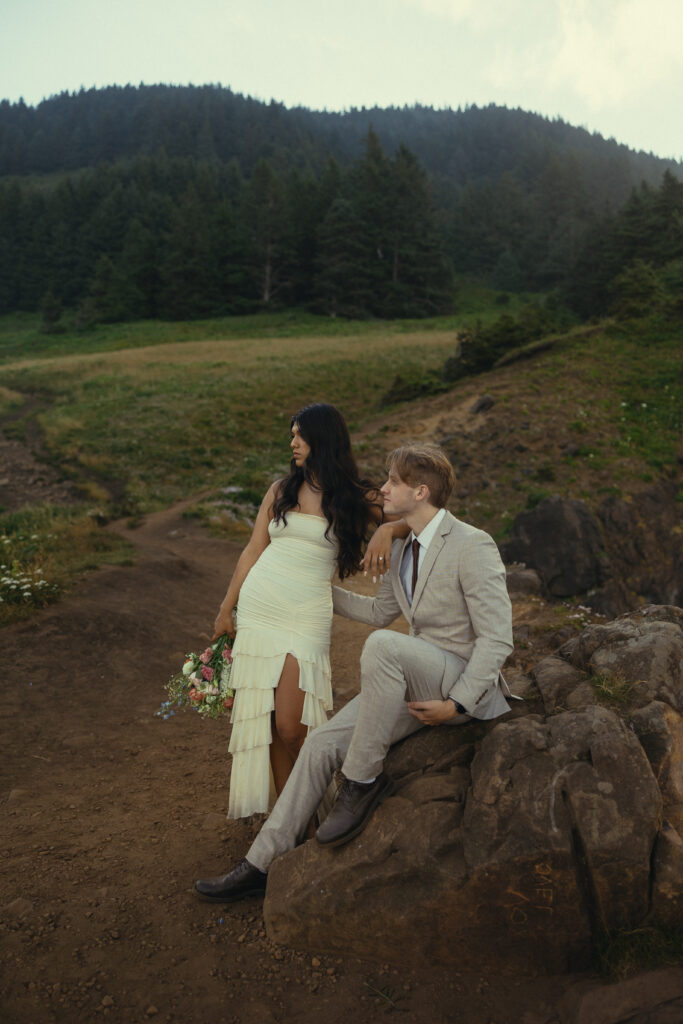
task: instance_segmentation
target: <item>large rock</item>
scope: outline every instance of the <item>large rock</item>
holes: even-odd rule
[[[681,833],[683,833],[683,720],[680,714],[664,703],[658,701],[654,701],[632,714],[631,724],[650,762],[664,800],[664,813],[669,822]]]
[[[516,597],[530,595],[538,595],[542,593],[543,589],[543,584],[541,578],[535,569],[527,568],[521,565],[511,565],[506,570],[506,582],[508,591],[511,597]]]
[[[683,920],[683,840],[677,830],[667,822],[664,822],[657,839],[653,869],[651,908],[651,917],[654,924],[680,927]]]
[[[385,765],[397,784],[396,794],[382,803],[360,837],[337,850],[322,849],[313,840],[276,861],[271,868],[264,912],[270,938],[289,946],[345,952],[383,961],[451,962],[468,969],[563,971],[588,965],[594,938],[607,932],[678,922],[683,911],[683,844],[680,817],[683,789],[683,734],[679,709],[683,700],[683,610],[672,607],[647,607],[603,626],[590,626],[555,654],[536,665],[524,681],[542,694],[545,716],[527,713],[529,701],[517,708],[515,718],[454,728],[424,729],[392,748]],[[632,687],[621,714],[594,703],[593,676],[611,674]]]
[[[549,720],[554,759],[562,776],[561,790],[568,809],[581,881],[588,887],[584,894],[594,927],[601,931],[633,928],[648,912],[650,865],[653,847],[661,819],[661,796],[645,754],[636,737],[613,711],[596,707],[580,713],[557,716]]]
[[[647,911],[650,860],[662,803],[650,766],[636,738],[611,711],[597,708],[557,715],[547,723],[535,715],[490,727],[425,730],[404,741],[391,753],[403,774],[396,793],[378,809],[358,839],[334,851],[309,842],[276,861],[271,868],[264,912],[271,939],[291,946],[352,952],[360,956],[398,962],[451,962],[472,968],[521,969],[540,963],[550,971],[584,966],[589,960],[592,930],[597,927],[634,927]],[[472,732],[485,733],[471,766]]]
[[[680,604],[683,599],[683,558],[681,505],[677,498],[677,483],[672,480],[661,480],[647,490],[624,497],[611,496],[595,507],[595,515],[581,502],[555,497],[546,499],[533,509],[521,513],[513,522],[510,538],[500,546],[505,562],[522,562],[538,571],[550,593],[559,596],[584,594],[592,608],[611,618],[645,603]]]
[[[534,509],[523,512],[514,519],[509,539],[501,545],[501,553],[506,562],[523,563],[537,571],[550,594],[557,596],[568,596],[582,594],[603,582],[603,544],[597,523],[583,502],[565,499],[557,495],[540,502]]]
[[[679,1024],[683,1017],[683,970],[679,967],[671,967],[645,973],[629,979],[606,985],[591,980],[573,987],[560,1000],[559,1011],[562,1024]]]
[[[638,705],[643,706],[653,700],[663,701],[679,711],[683,708],[683,613],[680,609],[664,606],[649,606],[636,612],[628,613],[605,625],[592,625],[560,649],[560,655],[578,669],[596,676],[607,675],[631,686],[630,699]]]
[[[551,714],[559,707],[563,709],[596,703],[595,696],[585,673],[577,669],[561,658],[552,654],[535,665],[531,671],[531,676],[541,694],[546,714]]]
[[[590,600],[592,605],[607,614],[618,614],[639,600],[648,603],[679,605],[683,599],[683,546],[681,542],[681,506],[677,498],[677,483],[673,480],[660,480],[651,488],[624,498],[613,496],[606,498],[597,510],[614,580],[610,594],[600,594]]]

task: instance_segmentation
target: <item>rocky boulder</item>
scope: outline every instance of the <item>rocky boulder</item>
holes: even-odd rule
[[[541,694],[546,714],[550,714],[558,708],[563,709],[596,703],[595,694],[585,673],[574,667],[558,656],[550,655],[531,669],[531,676]]]
[[[534,570],[521,565],[514,565],[507,568],[506,573],[506,582],[508,591],[511,597],[516,596],[537,595],[543,593],[543,583],[538,573]]]
[[[683,720],[680,714],[667,705],[659,701],[653,701],[633,714],[631,724],[649,760],[661,791],[664,802],[664,813],[668,821],[683,835]]]
[[[653,608],[602,627],[590,627],[568,648],[531,673],[543,696],[545,715],[528,714],[502,721],[420,731],[391,749],[385,766],[396,782],[396,792],[379,807],[363,833],[348,845],[330,851],[310,841],[276,861],[271,867],[264,911],[269,937],[288,946],[344,952],[382,961],[444,962],[477,969],[562,971],[588,965],[594,938],[602,932],[677,921],[683,888],[683,842],[675,825],[679,796],[681,672],[673,655],[683,611]],[[651,657],[635,646],[644,695],[655,694],[635,712],[632,728],[615,710],[597,704],[590,680],[594,657],[642,640],[644,635],[654,640]]]
[[[506,562],[522,563],[537,571],[549,593],[559,597],[582,594],[603,582],[603,544],[598,525],[585,504],[579,501],[564,499],[557,495],[543,500],[534,508],[521,513],[513,522],[509,539],[501,545],[501,554]]]
[[[533,509],[522,512],[513,522],[509,539],[500,545],[505,562],[519,562],[537,571],[550,594],[562,597],[582,594],[593,609],[609,617],[614,617],[643,603],[679,605],[683,597],[683,546],[681,542],[681,509],[674,480],[661,480],[650,489],[624,497],[610,496],[596,506],[594,515],[583,502],[554,497],[543,500]]]
[[[643,706],[653,700],[660,700],[679,711],[683,708],[683,612],[678,608],[663,606],[649,606],[636,612],[626,613],[607,625],[591,625],[560,649],[560,655],[577,669],[595,676],[606,676],[629,687],[631,700],[639,706]]]
[[[591,603],[593,607],[608,614],[617,614],[634,605],[634,597],[649,603],[679,605],[683,599],[683,546],[681,542],[681,507],[677,497],[677,483],[671,480],[661,480],[653,487],[625,498],[613,496],[606,498],[596,511],[611,566],[612,579],[608,590],[593,597]],[[618,607],[613,607],[620,597],[622,602]]]
[[[635,927],[647,913],[650,863],[662,802],[646,757],[636,738],[613,712],[597,707],[589,712],[561,714],[547,723],[535,715],[490,727],[470,765],[472,746],[469,728],[430,730],[402,742],[396,752],[413,765],[421,761],[412,751],[418,741],[424,750],[438,743],[427,769],[416,769],[398,778],[397,792],[380,807],[359,839],[337,850],[325,850],[310,842],[275,862],[271,869],[264,913],[270,937],[281,944],[343,951],[395,961],[452,962],[473,968],[487,964],[523,969],[540,960],[550,971],[586,966],[595,927]],[[445,735],[451,743],[448,753],[442,750]]]

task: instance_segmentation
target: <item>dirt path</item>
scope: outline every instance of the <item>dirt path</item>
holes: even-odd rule
[[[274,946],[265,936],[260,904],[256,899],[220,910],[197,901],[190,890],[195,877],[222,872],[243,854],[258,824],[225,821],[228,769],[226,727],[189,714],[164,722],[153,715],[163,697],[163,683],[210,624],[239,550],[184,521],[179,507],[154,516],[128,535],[140,549],[137,564],[94,572],[63,602],[0,634],[4,667],[2,792],[7,836],[0,880],[0,1004],[5,1022],[89,1022],[105,1017],[112,1021],[251,1022],[372,1021],[397,1005],[402,1021],[518,1024],[529,1010],[528,1024],[551,1021],[556,998],[571,980],[468,977],[441,967],[419,972],[312,952],[304,954]],[[337,693],[345,700],[356,688],[358,659],[367,628],[337,619],[333,643],[333,671]]]

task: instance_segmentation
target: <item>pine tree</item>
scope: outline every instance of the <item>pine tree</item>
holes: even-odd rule
[[[284,197],[282,186],[268,161],[262,159],[256,166],[243,194],[240,215],[248,242],[247,261],[255,296],[262,306],[271,306],[275,301],[284,302],[289,284],[288,271],[289,252],[286,234],[286,221]]]

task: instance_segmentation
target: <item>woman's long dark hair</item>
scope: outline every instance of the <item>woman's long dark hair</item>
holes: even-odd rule
[[[286,521],[286,513],[298,507],[298,493],[304,481],[321,493],[322,510],[329,524],[325,534],[332,530],[338,543],[337,561],[339,576],[341,580],[357,571],[372,519],[382,521],[382,508],[377,489],[370,481],[360,478],[356,462],[352,452],[349,433],[344,418],[334,406],[322,402],[303,407],[292,417],[291,426],[296,424],[302,438],[312,449],[303,466],[297,467],[293,459],[289,475],[281,481],[273,507],[275,522]],[[373,508],[380,513],[372,516]]]

